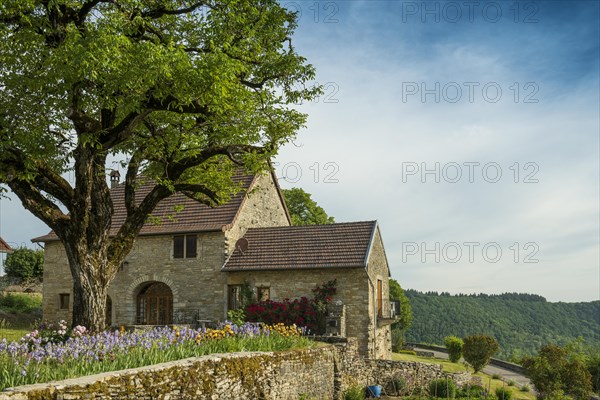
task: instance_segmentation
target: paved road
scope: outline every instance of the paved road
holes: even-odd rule
[[[529,379],[523,375],[516,372],[512,371],[502,368],[496,366],[488,365],[483,370],[483,372],[489,375],[498,374],[507,382],[510,380],[512,380],[520,387],[526,384],[531,388],[532,386]],[[432,352],[435,358],[448,359],[448,354],[443,352],[426,349],[415,347],[414,350],[417,351]]]

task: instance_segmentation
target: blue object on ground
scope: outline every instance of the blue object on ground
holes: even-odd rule
[[[382,390],[382,387],[378,385],[374,385],[372,386],[368,386],[367,389],[370,396],[370,397],[379,398],[380,398]]]

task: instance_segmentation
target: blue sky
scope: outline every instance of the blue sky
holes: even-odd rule
[[[317,81],[325,85],[326,95],[317,101],[297,106],[309,115],[307,128],[300,132],[295,143],[281,150],[276,170],[283,187],[304,187],[338,222],[378,219],[393,277],[405,288],[456,292],[527,292],[540,294],[553,301],[586,301],[600,299],[600,213],[599,209],[600,61],[599,1],[427,1],[282,1],[288,8],[302,11],[294,45],[317,69]],[[48,230],[14,201],[0,201],[0,233],[8,242],[29,244],[29,239]],[[438,166],[439,183],[434,172],[422,176],[423,169],[434,170]]]

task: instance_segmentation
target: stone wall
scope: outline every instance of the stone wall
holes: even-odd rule
[[[372,241],[372,245],[367,268],[369,278],[368,299],[369,321],[369,336],[371,343],[370,356],[379,359],[391,359],[392,348],[391,343],[391,326],[388,324],[382,324],[383,318],[390,318],[391,307],[389,299],[389,278],[390,274],[383,244],[378,226]],[[377,286],[379,279],[382,283],[382,319],[377,314]]]
[[[228,254],[234,250],[236,241],[244,235],[247,229],[252,228],[279,226],[289,226],[290,222],[287,215],[281,198],[271,173],[265,173],[257,176],[253,185],[248,192],[245,200],[239,211],[235,221],[233,225],[225,231]]]
[[[237,284],[248,283],[252,288],[261,287],[269,287],[271,300],[281,301],[286,298],[292,299],[304,296],[309,298],[313,297],[312,289],[321,284],[330,280],[337,279],[337,291],[332,301],[341,300],[346,306],[346,330],[347,336],[357,338],[360,347],[360,351],[363,356],[374,357],[374,352],[369,353],[371,340],[369,334],[374,329],[367,312],[369,287],[367,277],[364,268],[333,268],[327,269],[276,271],[244,271],[228,273],[227,284]]]
[[[133,398],[138,399],[297,399],[304,395],[308,398],[329,399],[342,399],[345,390],[351,387],[379,384],[390,391],[393,378],[403,377],[408,385],[405,394],[417,392],[419,387],[426,387],[431,380],[448,376],[460,386],[471,382],[471,374],[444,374],[441,365],[411,362],[364,359],[358,353],[358,343],[356,339],[320,338],[333,344],[307,349],[278,352],[264,352],[217,354],[121,371],[106,373],[45,384],[30,385],[9,389],[0,394],[0,400],[49,399],[78,399],[82,398],[107,399]]]
[[[274,353],[255,352],[251,353],[237,353],[205,356],[122,371],[107,373],[44,384],[23,386],[0,393],[0,400],[49,399],[79,399],[83,398],[104,399],[254,399],[298,399],[301,394],[322,399],[330,399],[334,397],[334,361],[335,351],[333,347],[318,348]]]
[[[175,323],[191,322],[195,319],[222,320],[226,318],[227,298],[226,274],[220,271],[226,259],[229,250],[232,250],[236,240],[250,227],[289,225],[286,213],[271,174],[257,176],[232,226],[228,227],[226,231],[202,232],[198,233],[197,246],[197,257],[192,259],[174,259],[172,253],[174,235],[139,236],[123,264],[123,267],[111,285],[108,292],[112,305],[111,322],[115,325],[130,325],[136,323],[136,296],[143,285],[150,282],[162,282],[168,285],[173,293],[173,315]],[[59,241],[46,242],[43,296],[43,319],[52,323],[63,319],[70,322],[72,310],[72,280],[64,248]],[[60,309],[60,293],[69,294],[71,303],[68,308]]]

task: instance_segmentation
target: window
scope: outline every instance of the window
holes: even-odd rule
[[[377,279],[377,316],[380,317],[383,315],[382,304],[382,280]]]
[[[242,285],[228,285],[228,310],[236,310],[242,307]]]
[[[59,294],[59,306],[61,310],[69,309],[70,301],[70,294],[66,293],[63,293]]]
[[[258,301],[266,301],[270,300],[270,288],[268,287],[258,287],[257,290],[257,297]]]
[[[178,235],[173,237],[173,258],[196,258],[197,254],[197,235]]]

